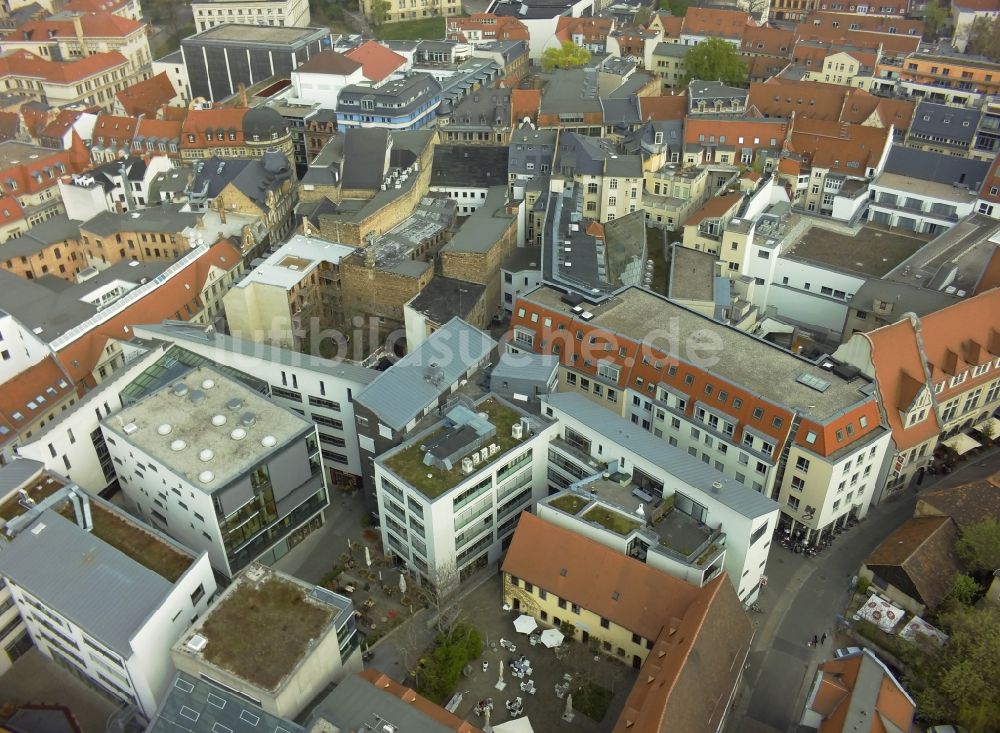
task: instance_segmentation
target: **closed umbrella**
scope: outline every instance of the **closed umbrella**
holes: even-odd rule
[[[401,594],[405,594],[407,590],[407,586],[405,576],[401,574],[399,577],[399,589]]]
[[[548,648],[552,648],[560,646],[564,639],[564,634],[559,630],[554,628],[543,630],[540,636],[541,642]]]
[[[371,567],[372,563],[370,551],[369,547],[365,546],[365,561],[367,567]]]
[[[538,628],[538,625],[535,619],[529,615],[523,614],[514,621],[515,630],[519,633],[530,634]]]

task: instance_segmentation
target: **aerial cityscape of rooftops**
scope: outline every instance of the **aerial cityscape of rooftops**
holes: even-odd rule
[[[0,661],[0,730],[23,733],[1000,733],[1000,328],[1000,0],[438,0],[5,0],[0,11]]]

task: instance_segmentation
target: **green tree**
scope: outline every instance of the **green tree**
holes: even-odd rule
[[[960,604],[968,606],[973,604],[977,599],[982,591],[982,587],[977,583],[975,579],[968,575],[963,573],[956,573],[952,583],[952,588],[949,594],[949,597]]]
[[[975,19],[968,32],[968,40],[966,48],[967,53],[984,56],[994,62],[1000,61],[1000,16],[991,17],[987,16],[980,16]]]
[[[663,10],[668,10],[673,15],[679,17],[683,17],[691,4],[691,0],[660,0],[659,4],[659,8]]]
[[[370,5],[370,21],[374,27],[379,27],[384,23],[388,12],[390,8],[390,3],[386,0],[371,0]]]
[[[693,47],[686,53],[684,60],[686,72],[682,84],[686,85],[692,80],[719,80],[732,86],[742,86],[747,80],[747,67],[737,53],[735,46],[720,38],[711,38]]]
[[[924,39],[930,41],[937,40],[946,26],[949,17],[947,9],[940,4],[939,0],[930,0],[924,12],[924,22],[925,26],[923,34]]]
[[[543,67],[547,72],[556,69],[569,69],[581,67],[590,60],[590,52],[585,48],[568,41],[562,43],[561,47],[545,49],[542,60]]]
[[[1000,568],[1000,523],[991,517],[987,517],[979,522],[968,526],[963,530],[956,546],[957,554],[972,572],[991,573]]]
[[[951,637],[942,648],[935,645],[907,653],[905,681],[916,699],[922,718],[929,720],[947,720],[963,726],[971,733],[988,733],[996,730],[995,724],[1000,718],[1000,677],[993,673],[1000,663],[1000,610],[992,607],[977,608],[965,606],[957,606],[941,617],[940,624]]]
[[[647,27],[652,20],[653,16],[652,10],[648,7],[642,5],[636,13],[634,17],[634,24],[640,26]]]

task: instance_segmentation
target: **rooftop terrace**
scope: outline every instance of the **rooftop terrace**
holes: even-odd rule
[[[477,465],[473,474],[465,475],[458,460],[451,469],[424,465],[425,448],[444,437],[447,431],[443,424],[380,459],[384,466],[430,499],[435,499],[452,488],[466,478],[484,470],[503,458],[507,452],[523,443],[529,437],[516,438],[512,437],[512,426],[520,421],[523,414],[491,397],[476,404],[476,411],[486,414],[486,418],[497,430],[488,442],[499,444],[500,450]]]
[[[207,641],[200,652],[193,651],[190,640],[177,647],[185,653],[196,654],[209,662],[262,689],[275,690],[308,653],[310,648],[334,621],[339,609],[315,598],[309,587],[257,566],[253,566],[245,574],[241,575],[208,612],[195,633]],[[248,630],[252,630],[253,643],[248,643]]]
[[[177,549],[155,534],[128,520],[123,516],[112,512],[92,500],[90,506],[93,527],[90,533],[113,547],[148,569],[156,573],[171,583],[175,583],[193,563],[193,558]],[[67,502],[57,509],[60,514],[71,521],[75,521],[74,510],[71,503]]]

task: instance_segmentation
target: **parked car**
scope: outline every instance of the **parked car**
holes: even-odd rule
[[[833,654],[835,658],[840,658],[862,652],[864,650],[860,647],[853,646],[835,650]]]

